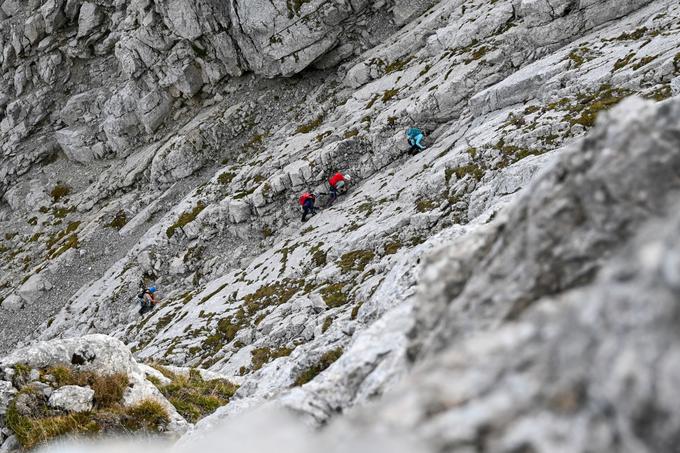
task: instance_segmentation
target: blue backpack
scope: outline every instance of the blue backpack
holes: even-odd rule
[[[409,128],[407,132],[407,136],[412,139],[414,139],[419,135],[424,135],[422,131],[420,129],[416,128]]]

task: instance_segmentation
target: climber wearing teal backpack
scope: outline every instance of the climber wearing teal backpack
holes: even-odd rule
[[[406,133],[409,145],[411,146],[409,152],[415,154],[427,148],[423,145],[421,143],[424,138],[424,133],[420,129],[412,127],[406,130]]]

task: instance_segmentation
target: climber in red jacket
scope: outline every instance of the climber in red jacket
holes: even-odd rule
[[[309,192],[305,192],[300,196],[299,201],[300,206],[303,208],[302,222],[306,221],[307,215],[311,214],[313,216],[317,214],[317,209],[315,206],[316,197],[313,193]]]
[[[343,194],[347,192],[352,177],[348,174],[343,174],[339,172],[329,178],[330,192],[330,197],[327,206],[331,206],[336,200],[339,194]]]

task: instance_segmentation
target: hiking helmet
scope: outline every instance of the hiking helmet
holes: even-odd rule
[[[155,293],[156,291],[156,287],[151,287],[150,289],[149,287],[149,292],[151,293]]]
[[[351,175],[347,174],[345,174],[344,177],[345,180],[349,181],[353,180],[352,179]]]

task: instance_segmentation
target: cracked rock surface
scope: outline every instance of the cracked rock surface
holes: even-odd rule
[[[159,390],[170,378],[149,365],[163,364],[186,379],[226,379],[238,386],[233,398],[192,426],[177,414],[178,451],[189,451],[223,433],[274,423],[295,434],[310,425],[321,429],[284,447],[297,452],[331,448],[338,438],[357,438],[356,450],[459,452],[674,451],[678,429],[672,391],[677,379],[674,325],[676,206],[680,178],[680,6],[675,1],[477,0],[360,0],[89,0],[0,1],[0,346],[2,367],[39,369],[64,361],[134,376],[140,388],[130,401],[152,394],[174,411]],[[349,193],[327,208],[327,178],[338,170],[353,175]],[[319,214],[301,224],[297,197],[308,189],[318,194]],[[141,317],[135,297],[141,285],[158,287],[158,306]],[[427,150],[410,156],[403,132],[413,125],[425,130]],[[0,415],[19,395],[8,370],[0,382]],[[66,398],[75,412],[89,403],[83,386]],[[18,448],[17,439],[5,426],[0,436],[1,452]]]

